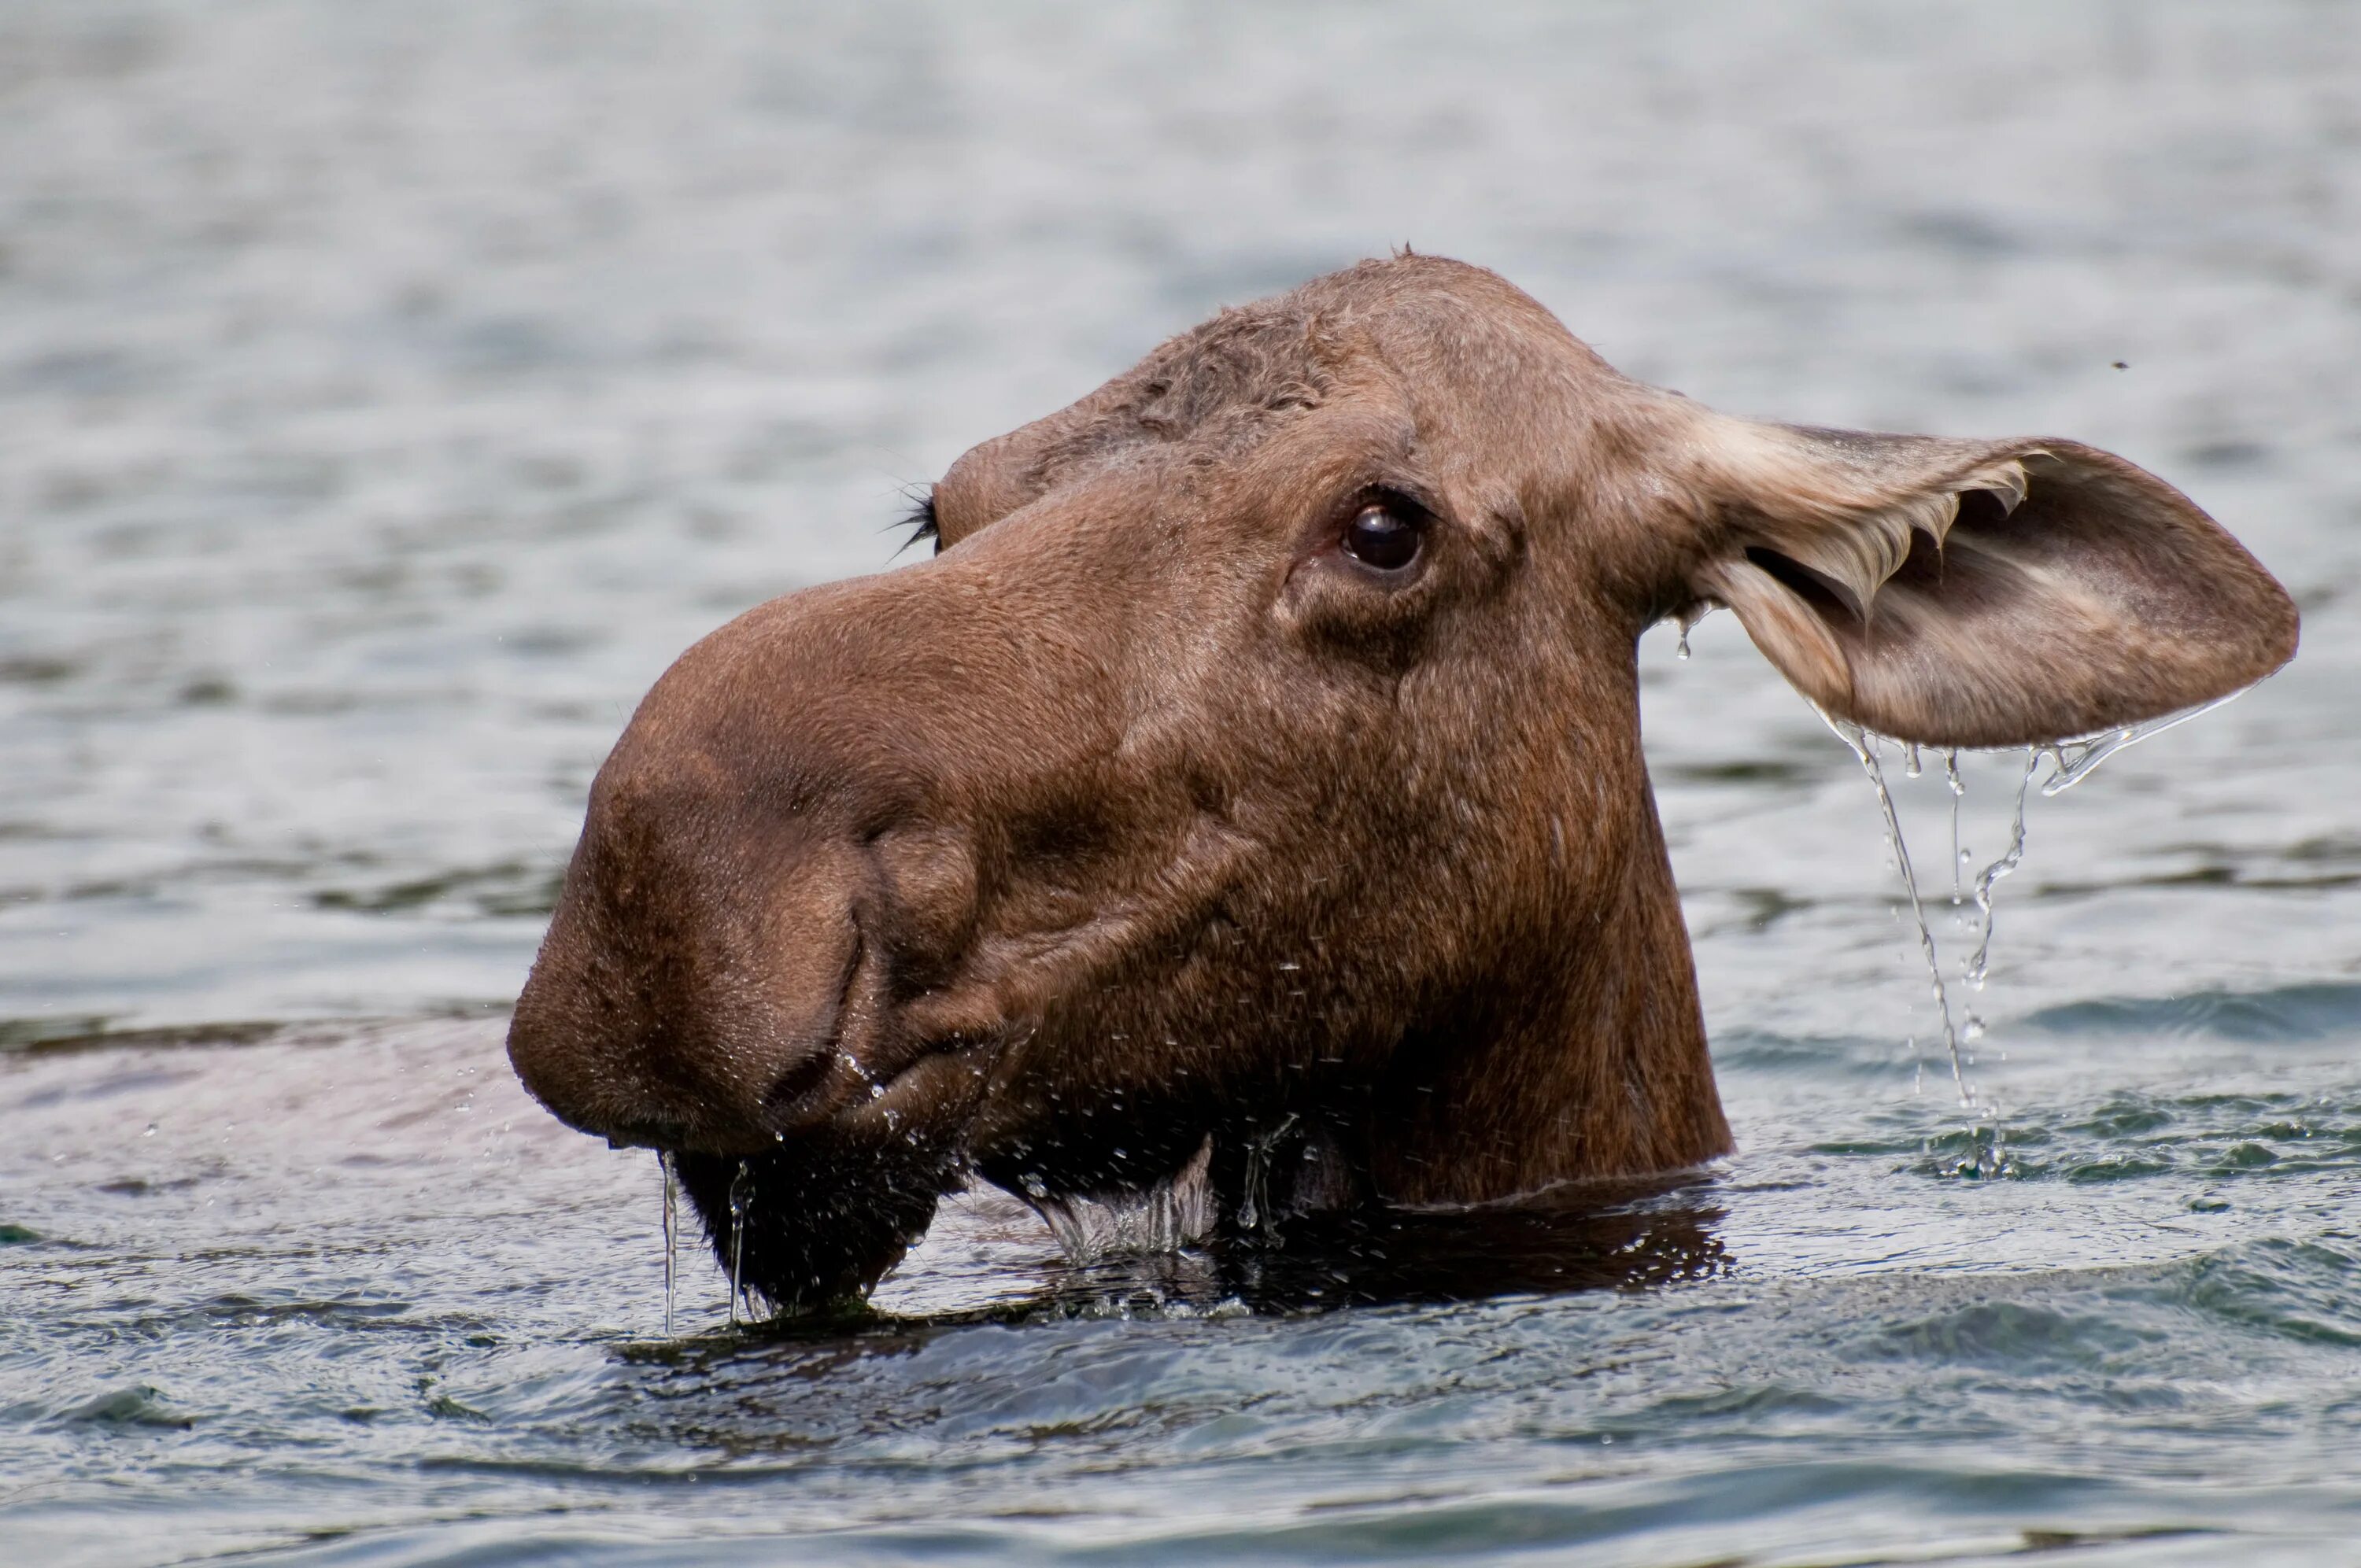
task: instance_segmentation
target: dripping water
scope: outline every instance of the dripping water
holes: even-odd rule
[[[2028,749],[2015,799],[2009,844],[2003,855],[1986,867],[1976,882],[1974,896],[1979,926],[1978,945],[1962,967],[1962,977],[1972,990],[1981,991],[1986,983],[1993,924],[1993,894],[1997,883],[2015,872],[2022,861],[2026,845],[2026,812],[2028,790],[2043,753],[2037,749]]]
[[[1956,923],[1963,902],[1963,868],[1968,855],[1961,842],[1960,818],[1965,785],[1958,769],[1958,751],[1954,748],[1945,751],[1946,782],[1950,796],[1950,827],[1952,886],[1950,898]]]
[[[1683,614],[1670,618],[1676,628],[1675,658],[1685,663],[1691,658],[1692,652],[1689,638],[1692,628],[1708,614],[1711,613],[1712,606],[1703,606]]]
[[[1084,1267],[1116,1256],[1171,1254],[1200,1242],[1212,1233],[1215,1207],[1209,1173],[1213,1145],[1209,1135],[1191,1159],[1173,1175],[1140,1190],[1093,1194],[1053,1193],[1038,1177],[1029,1176],[1021,1182],[1023,1199],[1047,1223],[1070,1264]]]
[[[1274,1149],[1297,1123],[1297,1115],[1290,1112],[1270,1133],[1247,1139],[1247,1157],[1243,1198],[1236,1216],[1240,1230],[1254,1232],[1266,1226],[1272,1218],[1268,1196],[1269,1166]]]
[[[2117,752],[2231,700],[2226,697],[2191,709],[2110,730],[2027,749],[2015,794],[2006,849],[1973,878],[1971,890],[1963,885],[1971,856],[1961,839],[1961,815],[1965,788],[1956,748],[1943,751],[1944,775],[1949,796],[1954,927],[1963,938],[1972,932],[1973,948],[1958,965],[1969,1005],[1955,1020],[1946,979],[1893,797],[1879,759],[1883,738],[1853,723],[1823,714],[1824,719],[1854,753],[1876,791],[1891,851],[1903,882],[1929,977],[1960,1102],[1976,1117],[1974,1157],[1960,1165],[1960,1173],[1987,1178],[2005,1172],[2007,1161],[1997,1105],[1980,1104],[1965,1075],[1975,1046],[1988,1027],[1971,1002],[1989,978],[1997,884],[2017,870],[2026,853],[2027,802],[2043,758],[2052,764],[2040,794],[2051,797],[2080,783]],[[1905,744],[1907,776],[1920,777],[1923,765],[1920,748]]]
[[[2098,734],[2054,743],[2046,750],[2053,761],[2054,772],[2042,786],[2043,796],[2051,798],[2082,781],[2106,761],[2129,747],[2221,707],[2245,694],[2246,687],[2208,703]]]
[[[669,1151],[659,1151],[658,1157],[663,1181],[662,1225],[664,1249],[664,1337],[668,1340],[674,1338],[677,1269],[677,1180],[673,1157]]]
[[[1857,725],[1823,714],[1823,718],[1856,755],[1872,782],[1880,803],[1889,843],[1905,886],[1920,944],[1929,971],[1931,993],[1935,1001],[1956,1088],[1962,1105],[1973,1105],[1973,1096],[1966,1081],[1958,1035],[1939,958],[1927,917],[1893,797],[1878,759],[1879,738]]]
[[[742,1159],[737,1163],[728,1198],[730,1219],[730,1291],[729,1310],[729,1326],[733,1331],[740,1326],[740,1311],[742,1294],[742,1259],[745,1220],[751,1209],[752,1196],[749,1165]]]

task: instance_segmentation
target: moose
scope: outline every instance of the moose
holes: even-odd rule
[[[1620,375],[1524,292],[1478,267],[1403,253],[1215,315],[1068,408],[972,448],[935,484],[916,521],[937,553],[896,570],[793,592],[744,613],[681,655],[640,706],[591,787],[585,827],[508,1036],[529,1091],[577,1129],[668,1154],[718,1249],[777,1310],[803,1310],[866,1292],[972,1177],[1043,1205],[1188,1185],[1189,1239],[1298,1214],[1509,1206],[1583,1182],[1694,1168],[1729,1151],[1688,944],[1642,751],[1636,644],[1652,623],[1727,607],[1780,673],[1826,715],[1929,747],[2026,746],[2121,727],[2220,698],[2292,657],[2299,617],[2276,579],[2179,490],[2124,459],[2066,439],[1964,440],[1790,426],[1729,416]]]

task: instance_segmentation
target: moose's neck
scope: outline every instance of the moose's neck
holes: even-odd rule
[[[1733,1146],[1712,1076],[1687,935],[1639,742],[1635,678],[1627,725],[1588,760],[1618,776],[1583,798],[1587,810],[1608,809],[1586,823],[1589,864],[1579,893],[1544,914],[1510,959],[1506,973],[1488,977],[1401,1046],[1377,1096],[1370,1144],[1371,1174],[1385,1199],[1415,1205],[1494,1201],[1571,1180],[1664,1171],[1698,1164]]]

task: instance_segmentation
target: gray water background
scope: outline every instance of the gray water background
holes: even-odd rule
[[[1860,5],[1780,6],[14,5],[0,12],[0,1559],[14,1563],[1194,1560],[1681,1563],[2360,1561],[2361,1513],[2361,15],[2344,4]],[[1668,1283],[1287,1316],[1079,1285],[1029,1215],[985,1196],[959,1206],[878,1299],[909,1321],[780,1340],[730,1335],[719,1274],[686,1252],[679,1338],[664,1341],[655,1170],[551,1124],[508,1079],[498,1043],[598,762],[642,690],[688,641],[766,596],[892,564],[903,498],[973,442],[1067,401],[1202,314],[1405,242],[1500,269],[1626,370],[1745,414],[1949,434],[2065,433],[2120,451],[2184,487],[2283,576],[2307,612],[2302,656],[2267,685],[2032,807],[2027,862],[2003,888],[1973,1125],[1950,1095],[1866,782],[1725,616],[1643,643],[1647,739],[1741,1153],[1680,1202],[1707,1240]],[[1964,836],[1979,865],[2002,849],[2016,760],[1971,758]],[[1950,956],[1944,793],[1922,778],[1902,803]]]

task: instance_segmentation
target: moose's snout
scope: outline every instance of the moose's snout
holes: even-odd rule
[[[979,899],[977,800],[1027,803],[1041,780],[1070,782],[1077,756],[1104,755],[1113,744],[1084,684],[1065,677],[1069,644],[1038,639],[1037,623],[942,561],[901,574],[814,588],[756,609],[691,649],[653,689],[593,784],[586,824],[542,950],[512,1016],[510,1054],[526,1086],[565,1121],[615,1140],[704,1154],[748,1156],[826,1130],[858,1137],[873,1120],[906,1142],[913,1106],[946,1069],[918,1070],[930,1056],[972,1050],[999,1022],[992,986],[957,986]],[[969,653],[950,671],[911,658],[927,636],[961,638]]]
[[[703,791],[635,778],[627,762],[595,791],[588,822],[542,952],[517,1004],[508,1038],[511,1058],[528,1089],[565,1121],[616,1142],[719,1154],[754,1153],[832,1113],[869,1084],[857,1064],[875,1024],[856,997],[869,953],[857,914],[864,868],[858,844],[819,827],[746,822],[743,806]]]

